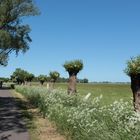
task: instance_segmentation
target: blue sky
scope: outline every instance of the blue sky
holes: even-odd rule
[[[77,77],[82,78],[87,78],[91,81],[129,81],[129,77],[126,76],[123,71],[126,65],[126,61],[132,56],[140,55],[140,0],[43,0],[45,1],[36,0],[36,3],[39,8],[41,12],[41,15],[36,17],[32,17],[24,19],[24,22],[30,24],[32,31],[30,35],[34,41],[30,45],[30,49],[25,55],[21,54],[16,58],[13,53],[10,57],[9,63],[7,67],[1,67],[0,71],[0,75],[7,77],[11,75],[15,68],[19,67],[35,74],[36,75],[43,74],[47,74],[51,71],[56,70],[60,72],[61,76],[68,77],[67,73],[62,66],[66,60],[82,59],[84,63],[84,68]]]

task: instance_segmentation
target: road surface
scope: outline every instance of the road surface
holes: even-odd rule
[[[0,140],[30,140],[29,135],[27,129],[23,120],[23,115],[20,109],[19,107],[18,109],[17,103],[20,102],[18,98],[13,98],[12,95],[8,89],[4,88],[2,89],[0,89]]]

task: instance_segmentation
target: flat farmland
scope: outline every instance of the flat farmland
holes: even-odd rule
[[[121,99],[123,99],[125,101],[130,101],[130,98],[132,101],[132,94],[131,89],[129,84],[77,84],[77,91],[78,93],[76,94],[79,94],[83,96],[88,95],[86,94],[91,93],[91,97],[93,98],[98,96],[103,95],[102,102],[104,104],[109,104],[117,100],[117,101]],[[57,88],[63,88],[61,89],[67,90],[67,83],[58,83],[54,86]]]
[[[103,105],[108,104],[110,104],[114,102],[115,101],[120,101],[118,100],[123,99],[125,101],[131,101],[132,99],[132,92],[130,86],[130,84],[92,84],[90,83],[86,84],[78,83],[77,86],[77,94],[80,94],[81,96],[85,96],[89,93],[91,93],[90,99],[91,98],[97,97],[101,95],[103,96],[103,97],[101,101],[101,102]],[[54,87],[57,89],[63,89],[65,92],[67,89],[67,83],[56,83]],[[32,83],[32,85],[37,86],[41,85],[38,83]],[[45,82],[44,87],[47,87],[47,83],[46,84]]]

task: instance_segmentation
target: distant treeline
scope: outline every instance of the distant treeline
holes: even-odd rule
[[[94,82],[90,82],[90,83],[99,84],[130,84],[130,82],[116,82],[104,81],[99,82],[95,81]]]
[[[69,79],[70,78],[59,77],[56,82],[59,83],[67,83]],[[7,82],[16,82],[14,81],[13,80],[12,78],[8,78],[0,77],[0,81]],[[89,80],[86,78],[82,79],[77,79],[77,82],[80,83],[89,83]],[[32,81],[33,82],[39,82],[39,81],[38,77],[34,77]],[[47,77],[46,80],[46,82],[49,82],[50,81],[50,77]]]
[[[56,82],[59,83],[64,83],[68,82],[69,78],[61,77],[59,77]],[[77,82],[80,83],[89,83],[89,80],[86,78],[82,79],[77,79]],[[31,81],[35,82],[39,82],[38,79],[38,77],[36,77]],[[50,77],[47,77],[46,81],[49,82],[50,81]]]
[[[94,82],[90,82],[90,83],[97,84],[130,84],[130,82],[117,82],[103,81],[99,82],[95,81]],[[70,78],[60,77],[59,77],[56,82],[59,83],[67,83],[69,79]],[[8,78],[0,77],[0,81],[7,82],[12,82],[14,81],[10,78]],[[82,79],[77,79],[77,82],[80,83],[89,83],[89,80],[86,78]],[[33,82],[39,82],[38,77],[34,77],[32,81]],[[50,81],[50,77],[47,77],[46,81],[49,82]]]
[[[64,83],[68,82],[69,78],[59,77],[56,82],[59,83]],[[77,79],[77,82],[80,83],[89,83],[89,80],[86,78],[82,79]],[[35,82],[38,82],[38,77],[36,77],[32,80]],[[46,81],[50,82],[48,81],[50,81],[50,76],[49,78],[48,76]]]

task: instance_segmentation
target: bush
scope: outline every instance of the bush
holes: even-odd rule
[[[101,106],[100,103],[102,96],[91,99],[90,100],[89,95],[84,98],[84,99],[78,95],[74,96],[70,96],[68,95],[64,92],[60,90],[56,90],[50,91],[45,88],[18,86],[17,85],[16,90],[21,93],[25,96],[35,105],[41,109],[39,110],[43,113],[44,117],[47,116],[50,120],[54,121],[60,130],[70,136],[72,140],[121,140],[119,139],[126,140],[136,140],[140,139],[140,114],[136,112],[133,111],[133,107],[127,102],[122,101],[124,100],[116,101],[112,104],[107,106]]]

